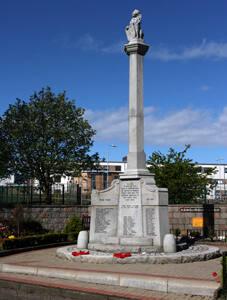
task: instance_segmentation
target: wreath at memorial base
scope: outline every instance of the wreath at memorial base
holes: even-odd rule
[[[122,258],[120,259],[126,258],[132,256],[130,252],[120,252],[118,253],[113,253],[113,257],[118,258]]]
[[[71,253],[73,254],[71,255],[76,256],[87,255],[91,253],[88,251],[75,251]]]

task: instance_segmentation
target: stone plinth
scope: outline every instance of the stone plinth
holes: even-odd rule
[[[157,188],[153,183],[153,176],[147,176],[145,177],[130,179],[123,179],[115,180],[109,188],[103,191],[93,191],[91,199],[91,220],[89,249],[108,251],[123,250],[127,251],[131,250],[138,251],[138,247],[150,252],[161,247],[164,235],[169,232],[168,215],[168,193],[166,189]]]

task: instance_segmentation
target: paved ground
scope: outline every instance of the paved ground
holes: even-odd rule
[[[125,265],[115,264],[112,265],[108,264],[91,264],[67,261],[56,257],[56,248],[50,248],[52,249],[47,249],[28,252],[13,255],[5,257],[0,257],[0,263],[8,263],[39,267],[54,267],[68,269],[73,269],[101,271],[121,272],[134,274],[138,273],[143,274],[166,276],[186,278],[200,279],[204,279],[213,280],[211,273],[214,272],[218,272],[221,268],[220,258],[215,259],[207,261],[190,263],[182,264],[155,264],[157,265],[149,264],[123,264]]]
[[[0,283],[3,279],[16,283],[32,284],[44,287],[55,288],[60,288],[68,290],[77,291],[81,293],[86,293],[85,300],[92,299],[99,300],[98,295],[108,295],[107,299],[120,299],[143,300],[210,300],[213,298],[206,296],[202,296],[178,295],[173,293],[169,294],[159,292],[144,290],[136,288],[132,288],[113,286],[97,284],[86,283],[67,280],[49,278],[48,281],[46,279],[35,276],[18,275],[10,274],[0,274]],[[1,292],[0,294],[0,300],[11,300],[8,289],[7,289],[5,298],[4,299]],[[74,299],[83,299],[81,297]],[[39,299],[43,300],[44,296]],[[56,297],[52,298],[56,300]],[[34,299],[34,297],[30,299]]]
[[[167,264],[163,265],[141,264],[115,265],[99,264],[91,264],[71,262],[57,258],[55,254],[57,248],[52,248],[50,249],[46,249],[22,253],[0,258],[0,264],[8,264],[28,266],[55,268],[69,270],[79,270],[112,273],[136,274],[141,275],[151,275],[165,278],[168,277],[179,279],[185,279],[201,281],[206,280],[214,282],[211,272],[219,272],[221,268],[220,258],[214,259],[209,261],[189,263],[187,264]],[[0,273],[0,280],[11,280],[11,281],[28,283],[45,286],[60,287],[70,289],[78,290],[78,289],[96,294],[103,293],[108,295],[111,294],[128,299],[166,299],[170,300],[174,299],[178,300],[183,299],[192,299],[196,300],[201,299],[212,299],[207,296],[195,296],[168,294],[146,290],[116,286],[105,285],[79,282],[68,280],[49,278],[45,278],[34,276],[5,273]],[[0,296],[0,299],[5,299]]]

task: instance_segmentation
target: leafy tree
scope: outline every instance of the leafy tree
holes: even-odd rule
[[[214,172],[214,168],[207,168],[202,171],[200,166],[199,166],[190,159],[186,157],[187,152],[191,145],[186,145],[184,150],[182,152],[178,152],[171,148],[169,150],[167,154],[165,155],[158,151],[153,153],[149,158],[147,162],[149,166],[149,171],[155,174],[156,183],[159,187],[163,187],[168,188],[169,196],[169,203],[173,204],[176,203],[196,203],[199,198],[206,197],[205,193],[207,192],[207,186],[209,191],[213,186],[213,182],[208,176]]]
[[[7,168],[7,163],[9,159],[9,152],[7,148],[7,146],[4,142],[4,139],[2,135],[2,133],[0,130],[0,178],[3,178],[8,176],[9,174]]]
[[[62,175],[64,174],[74,176],[78,175],[82,169],[88,169],[93,167],[98,161],[98,154],[91,155],[89,152],[93,142],[92,138],[95,134],[88,121],[84,119],[84,109],[75,106],[75,102],[67,99],[65,92],[55,95],[48,86],[39,92],[33,94],[28,102],[17,99],[16,103],[10,106],[0,120],[0,136],[3,143],[0,148],[7,149],[9,154],[7,158],[7,173],[15,174],[26,180],[36,178],[42,187],[48,201],[50,200],[50,189],[54,175]]]

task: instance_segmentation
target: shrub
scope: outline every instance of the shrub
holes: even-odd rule
[[[29,219],[25,220],[21,223],[22,233],[23,236],[37,234],[42,234],[47,233],[47,230],[43,228],[40,222],[32,219]]]
[[[18,204],[13,210],[12,212],[13,220],[16,224],[17,235],[19,236],[21,231],[21,223],[23,222],[24,218],[24,210],[22,205],[20,204]]]
[[[76,240],[78,235],[81,230],[83,230],[82,222],[80,218],[76,216],[74,216],[70,218],[66,224],[64,229],[64,233],[68,234],[69,241],[70,240]]]
[[[0,223],[0,238],[5,238],[10,235],[10,231],[8,226],[6,225],[4,224],[6,223]]]
[[[191,231],[190,234],[190,236],[196,238],[200,238],[201,237],[201,233],[198,231]]]
[[[39,245],[45,245],[55,243],[66,242],[67,240],[67,234],[61,233],[51,233],[47,234],[39,235],[23,237],[12,239],[4,239],[2,243],[2,249],[7,250],[21,248],[31,247]]]
[[[174,233],[177,238],[181,233],[181,230],[179,228],[175,228],[177,229],[174,229]]]

